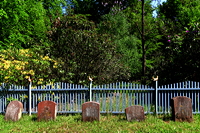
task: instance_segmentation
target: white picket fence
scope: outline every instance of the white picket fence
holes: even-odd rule
[[[22,102],[24,107],[23,113],[37,113],[37,104],[42,101],[48,100],[56,102],[58,109],[58,113],[82,113],[82,104],[88,101],[95,101],[100,103],[100,113],[125,113],[125,108],[134,105],[140,105],[144,107],[145,113],[155,113],[164,114],[171,113],[171,107],[170,101],[173,97],[180,96],[185,96],[191,98],[192,100],[193,113],[200,113],[200,109],[199,105],[200,101],[199,96],[199,82],[195,82],[189,81],[183,82],[167,85],[161,86],[157,86],[157,80],[154,87],[132,83],[122,82],[100,85],[95,86],[91,84],[87,86],[65,83],[56,83],[49,85],[45,85],[33,87],[31,84],[28,87],[3,84],[0,87],[0,112],[5,114],[6,106],[9,102],[13,100],[17,100]]]

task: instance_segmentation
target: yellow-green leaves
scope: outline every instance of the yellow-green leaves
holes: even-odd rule
[[[13,49],[1,50],[0,51],[0,81],[2,82],[6,82],[18,84],[24,84],[28,83],[28,79],[31,78],[33,82],[33,83],[42,84],[44,83],[44,78],[46,78],[51,75],[48,75],[48,73],[52,71],[51,67],[52,65],[50,64],[57,64],[58,66],[58,62],[57,62],[46,55],[44,56],[39,54],[35,54],[37,53],[31,49],[17,49],[11,48]]]

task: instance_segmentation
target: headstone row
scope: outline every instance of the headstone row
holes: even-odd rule
[[[171,99],[172,109],[172,117],[174,121],[185,121],[190,122],[193,120],[192,111],[192,104],[191,99],[183,96],[179,96]],[[55,102],[51,101],[43,101],[38,104],[38,108],[37,119],[38,121],[45,120],[45,121],[52,120],[56,119],[57,109],[57,105]],[[91,121],[89,122],[96,121],[100,121],[100,104],[96,102],[87,102],[82,104],[82,121]],[[6,120],[18,121],[21,117],[23,108],[23,104],[21,102],[17,101],[13,101],[8,104],[6,111],[5,117],[5,121]],[[145,118],[144,110],[143,106],[135,105],[133,106],[128,107],[125,109],[126,119],[129,121],[143,121]]]

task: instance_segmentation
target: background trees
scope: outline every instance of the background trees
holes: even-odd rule
[[[93,22],[86,19],[86,16],[82,15],[68,15],[56,20],[56,24],[54,26],[52,31],[49,31],[49,37],[52,42],[51,50],[51,54],[54,58],[58,59],[62,62],[59,67],[60,68],[59,73],[57,71],[57,75],[60,80],[69,81],[77,83],[82,83],[87,82],[88,75],[96,79],[96,82],[106,82],[120,78],[120,76],[124,75],[125,70],[122,69],[122,66],[119,60],[121,56],[116,52],[116,45],[112,42],[111,37],[107,34],[103,33],[99,33],[98,30]]]
[[[31,0],[24,1],[22,0],[13,0],[15,1],[9,0],[3,0],[0,5],[0,7],[2,10],[0,26],[1,27],[0,32],[1,36],[0,39],[1,45],[0,43],[0,48],[9,48],[11,43],[14,47],[23,48],[28,48],[39,43],[43,43],[45,40],[45,33],[47,28],[45,22],[45,18],[46,12],[43,7],[42,2],[39,2]]]
[[[151,4],[151,1],[136,1],[131,3],[129,7],[125,10],[127,17],[128,20],[131,24],[130,33],[132,34],[140,40],[142,40],[138,43],[141,47],[137,48],[141,50],[141,55],[142,55],[140,59],[141,69],[139,75],[140,79],[142,79],[144,84],[147,80],[151,79],[152,75],[156,75],[157,73],[156,66],[159,59],[158,52],[159,47],[162,45],[162,42],[158,41],[162,36],[159,32],[159,27],[161,24],[159,20],[158,22],[158,18],[154,18],[153,15],[152,17],[154,9]],[[143,4],[143,9],[142,7]]]
[[[140,64],[141,56],[141,41],[131,32],[132,30],[131,24],[127,16],[126,15],[125,11],[121,11],[121,10],[120,6],[116,5],[117,6],[114,6],[108,14],[102,16],[101,19],[102,20],[98,26],[100,30],[101,33],[106,33],[110,36],[113,43],[116,44],[116,49],[115,49],[118,54],[121,55],[120,61],[124,68],[122,69],[128,69],[130,72],[130,78],[127,74],[127,78],[123,78],[123,80],[134,80],[140,77],[136,76],[140,73],[141,69],[141,62]]]
[[[186,80],[192,80],[199,81],[199,76],[197,73],[199,65],[198,52],[199,46],[194,44],[199,41],[197,35],[198,37],[199,31],[198,24],[199,20],[197,16],[199,16],[199,11],[198,9],[200,1],[178,1],[180,0],[173,1],[169,0],[165,3],[159,7],[159,15],[160,19],[164,24],[160,30],[160,34],[164,35],[161,41],[165,43],[164,44],[160,51],[162,51],[162,56],[164,60],[158,69],[159,70],[159,74],[162,79],[162,83],[168,83]]]
[[[88,16],[89,19],[97,23],[99,23],[101,19],[101,16],[109,13],[113,7],[117,6],[120,7],[120,10],[125,9],[129,3],[129,0],[128,1],[122,0],[94,0],[96,1],[90,0],[83,0],[85,1],[79,0],[73,0],[71,1],[74,8],[74,13],[77,14],[90,14],[90,16]],[[135,1],[137,0],[133,0]]]
[[[90,0],[74,0],[70,1],[60,0],[53,1],[49,0],[36,1],[30,0],[25,1],[21,0],[3,0],[0,4],[0,24],[1,26],[0,31],[1,35],[0,40],[0,82],[10,82],[18,84],[27,83],[28,76],[33,79],[35,84],[40,84],[52,81],[61,81],[86,84],[89,75],[94,78],[94,82],[99,83],[113,82],[121,80],[128,81],[142,80],[148,83],[153,75],[159,75],[159,82],[162,84],[186,80],[199,80],[199,30],[199,0],[195,1],[183,0],[169,0],[157,7],[157,16],[153,17],[153,12],[155,9],[151,4],[151,0],[140,1],[136,0],[132,1],[116,0],[105,1],[101,0],[94,1]],[[66,13],[62,15],[62,7],[66,6]],[[142,12],[142,3],[145,9]]]

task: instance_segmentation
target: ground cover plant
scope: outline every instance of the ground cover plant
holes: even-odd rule
[[[69,115],[64,114],[60,115],[57,116],[56,120],[52,121],[44,122],[46,121],[39,122],[37,121],[36,114],[31,115],[33,116],[28,116],[27,114],[23,114],[22,118],[18,121],[17,122],[7,121],[4,120],[4,115],[0,115],[0,132],[5,133],[17,132],[24,133],[30,132],[35,133],[129,133],[150,132],[154,132],[152,133],[161,132],[174,132],[172,133],[179,132],[186,133],[191,132],[195,133],[196,132],[200,132],[200,126],[199,128],[200,119],[200,115],[194,115],[194,121],[190,123],[186,122],[175,122],[171,120],[170,121],[171,116],[157,115],[159,116],[152,115],[148,115],[144,116],[146,117],[145,121],[138,122],[136,121],[128,122],[126,119],[125,115],[121,114],[122,115],[101,114],[100,121],[88,122],[82,122],[81,117],[82,119],[81,114]]]

